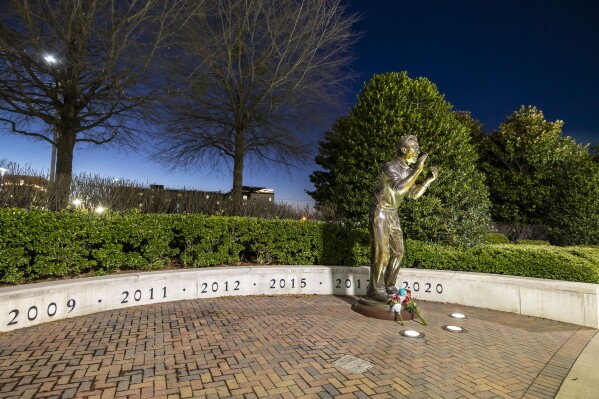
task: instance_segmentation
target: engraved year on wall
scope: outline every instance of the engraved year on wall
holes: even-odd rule
[[[343,275],[333,275],[333,292],[336,294],[365,295],[370,281],[367,276],[355,275],[351,276]]]
[[[8,317],[6,326],[11,326],[14,328],[18,328],[39,323],[40,322],[47,322],[56,319],[61,319],[73,311],[77,306],[77,302],[75,298],[70,298],[65,301],[53,301],[47,304],[49,305],[42,304],[42,300],[40,297],[39,303],[28,306],[18,307],[8,310]]]
[[[431,282],[415,280],[414,282],[404,281],[402,283],[402,288],[411,290],[413,294],[418,293],[424,293],[428,294],[437,295],[443,294],[444,286],[440,283]]]

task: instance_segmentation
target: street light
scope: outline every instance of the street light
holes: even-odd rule
[[[51,54],[48,54],[44,56],[44,60],[49,64],[55,64],[59,61]]]
[[[55,180],[57,156],[56,146],[57,136],[56,127],[54,127],[52,131],[52,143],[53,141],[52,148],[51,157],[50,178],[50,182],[54,182]],[[44,59],[50,66],[54,65],[58,63],[58,59],[51,54],[45,54]]]
[[[3,187],[4,185],[4,174],[9,171],[8,170],[4,168],[0,168],[0,187]]]

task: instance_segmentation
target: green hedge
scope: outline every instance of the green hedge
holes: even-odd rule
[[[300,265],[305,264],[356,265],[368,263],[368,237],[366,232],[350,230],[320,222],[196,215],[178,215],[126,213],[109,213],[101,215],[85,212],[51,212],[40,210],[0,209],[0,283],[15,283],[82,274],[102,275],[125,269],[159,270],[168,262],[191,267],[210,266],[244,261],[265,264],[279,264]]]
[[[486,239],[486,244],[509,244],[510,242],[509,238],[504,234],[500,233],[488,233]]]
[[[515,241],[514,244],[521,245],[543,245],[547,246],[551,245],[549,241],[545,240],[522,239],[521,239]]]
[[[404,259],[404,267],[416,267],[426,269],[465,271],[562,280],[569,281],[599,283],[599,248],[587,247],[557,247],[553,246],[501,244],[483,245],[468,249],[458,249],[453,247],[443,246],[408,240],[406,244],[406,255]]]
[[[85,274],[102,275],[129,268],[147,270],[160,269],[169,263],[180,267],[197,267],[236,263],[242,261],[266,264],[313,265],[369,265],[369,236],[366,230],[351,230],[340,226],[320,222],[195,215],[174,215],[127,213],[111,213],[100,215],[84,212],[51,212],[40,210],[0,209],[0,283],[11,284]],[[406,239],[406,256],[403,263],[404,267],[481,272],[599,283],[599,248],[587,247],[552,247],[536,245],[484,245],[465,250]]]

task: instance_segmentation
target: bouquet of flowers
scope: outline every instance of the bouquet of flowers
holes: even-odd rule
[[[390,306],[390,311],[396,312],[399,316],[400,324],[403,325],[403,319],[401,315],[401,310],[405,310],[409,312],[413,315],[417,315],[420,319],[422,321],[423,325],[427,325],[426,321],[422,317],[418,308],[411,296],[411,291],[402,289],[400,292],[395,294],[389,299],[388,303]],[[400,295],[405,292],[405,295]]]

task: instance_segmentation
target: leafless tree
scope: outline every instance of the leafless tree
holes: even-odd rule
[[[244,165],[246,161],[263,161],[288,166],[307,157],[309,147],[301,135],[310,112],[324,106],[331,106],[344,90],[350,76],[348,68],[352,46],[359,35],[351,29],[358,16],[349,13],[341,0],[211,0],[201,15],[195,15],[184,30],[177,53],[173,51],[170,68],[170,77],[180,77],[181,83],[159,116],[162,120],[164,131],[154,159],[174,168],[194,169],[199,166],[233,166],[233,202],[238,208],[241,202]]]
[[[50,143],[57,151],[56,176],[68,184],[57,185],[68,189],[72,174],[73,153],[76,143],[104,144],[140,131],[143,106],[151,97],[156,79],[151,76],[153,61],[182,22],[181,15],[190,15],[186,3],[193,4],[197,8],[200,1],[181,0],[8,0],[0,13],[0,121],[12,132]],[[66,199],[68,192],[60,197]]]

